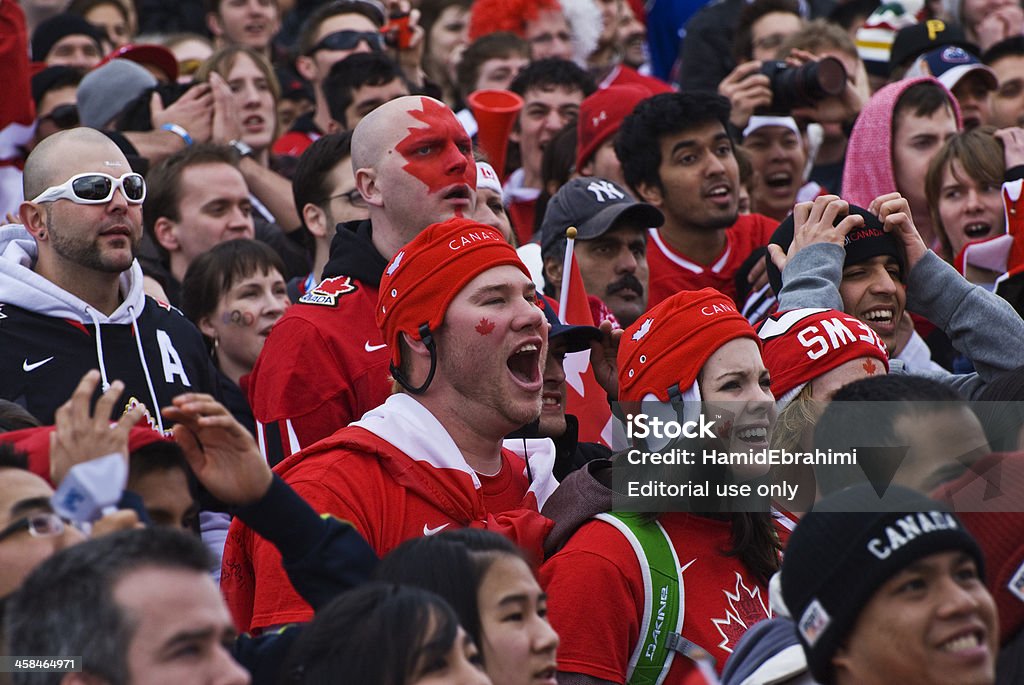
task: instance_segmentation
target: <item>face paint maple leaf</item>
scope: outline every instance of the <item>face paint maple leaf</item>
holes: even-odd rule
[[[430,193],[434,193],[454,184],[463,183],[476,190],[476,166],[471,154],[471,142],[462,125],[447,106],[429,98],[421,98],[422,110],[408,110],[408,114],[418,121],[425,123],[427,127],[409,127],[407,136],[396,144],[396,149],[406,161],[403,169],[426,185]]]
[[[491,333],[495,328],[495,324],[491,322],[485,318],[482,318],[477,326],[475,327],[478,333],[482,335],[487,335]]]
[[[869,376],[875,375],[877,370],[875,362],[871,360],[866,360],[862,363],[862,367]]]

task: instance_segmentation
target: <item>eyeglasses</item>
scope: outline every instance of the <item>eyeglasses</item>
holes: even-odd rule
[[[146,186],[143,176],[137,173],[127,173],[118,178],[100,172],[90,172],[75,175],[61,185],[49,187],[31,201],[37,203],[67,199],[77,204],[103,204],[111,201],[116,189],[120,189],[129,204],[141,204],[146,196]]]
[[[49,114],[39,117],[39,124],[48,121],[52,121],[54,125],[61,129],[67,129],[79,126],[79,114],[76,104],[64,104],[54,108]]]
[[[329,34],[321,39],[307,54],[311,55],[321,50],[353,50],[364,40],[373,51],[381,51],[384,46],[384,37],[378,32],[363,32],[348,30],[344,30]]]
[[[357,208],[366,208],[368,205],[358,189],[352,189],[352,190],[327,197],[327,201],[344,197],[349,204]]]
[[[0,542],[24,530],[28,530],[31,536],[39,538],[60,536],[65,531],[65,522],[54,512],[43,512],[30,515],[16,520],[0,531]]]

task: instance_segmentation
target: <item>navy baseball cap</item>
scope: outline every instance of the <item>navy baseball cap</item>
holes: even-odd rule
[[[541,227],[541,244],[544,251],[559,238],[564,236],[568,227],[577,227],[577,239],[585,240],[599,237],[609,230],[618,222],[628,220],[643,228],[658,227],[664,223],[664,217],[661,211],[652,205],[634,200],[627,191],[611,181],[595,177],[579,177],[571,180],[560,188],[548,203]]]
[[[590,349],[590,342],[598,340],[603,336],[597,327],[585,325],[569,325],[561,323],[549,297],[540,296],[545,316],[551,327],[548,335],[549,341],[562,340],[567,342],[567,352],[577,352]]]

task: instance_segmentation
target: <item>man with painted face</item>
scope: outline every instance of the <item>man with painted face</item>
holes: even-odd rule
[[[534,282],[513,248],[497,230],[468,219],[454,218],[430,226],[396,251],[381,275],[374,315],[390,372],[402,389],[346,427],[280,463],[274,470],[317,510],[350,522],[381,557],[407,539],[465,527],[486,528],[506,535],[538,558],[551,522],[536,512],[557,484],[553,476],[554,448],[549,441],[527,446],[522,456],[502,446],[504,436],[541,416],[548,325],[537,302]],[[253,630],[310,619],[312,611],[291,588],[274,547],[235,522],[226,548],[222,586],[238,625]],[[398,142],[398,154],[432,150],[437,144],[422,136],[437,136],[439,128],[410,130],[415,140]],[[385,157],[374,183],[358,182],[372,204],[378,199],[374,186],[386,187],[385,177],[403,161],[382,151]],[[406,164],[412,174],[424,172],[417,161]],[[431,189],[440,188],[441,179],[431,179]],[[366,151],[354,146],[355,157]],[[517,452],[524,443],[514,440]]]
[[[355,186],[367,208],[370,219],[339,224],[320,283],[310,288],[274,327],[249,378],[249,393],[262,448],[272,464],[331,434],[385,401],[392,391],[388,369],[389,349],[374,321],[379,284],[387,261],[429,224],[472,213],[475,202],[476,170],[469,137],[446,105],[424,96],[409,96],[390,101],[365,117],[353,132],[351,147]]]

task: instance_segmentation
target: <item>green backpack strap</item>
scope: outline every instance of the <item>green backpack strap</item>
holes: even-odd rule
[[[676,654],[681,654],[694,661],[701,672],[712,677],[708,682],[717,682],[714,672],[714,658],[704,649],[681,635],[685,612],[682,572],[675,550],[667,533],[658,521],[641,514],[624,513],[601,513],[593,517],[614,526],[627,540],[637,556],[644,584],[644,608],[638,641],[628,664],[627,685],[661,685],[666,677]]]

